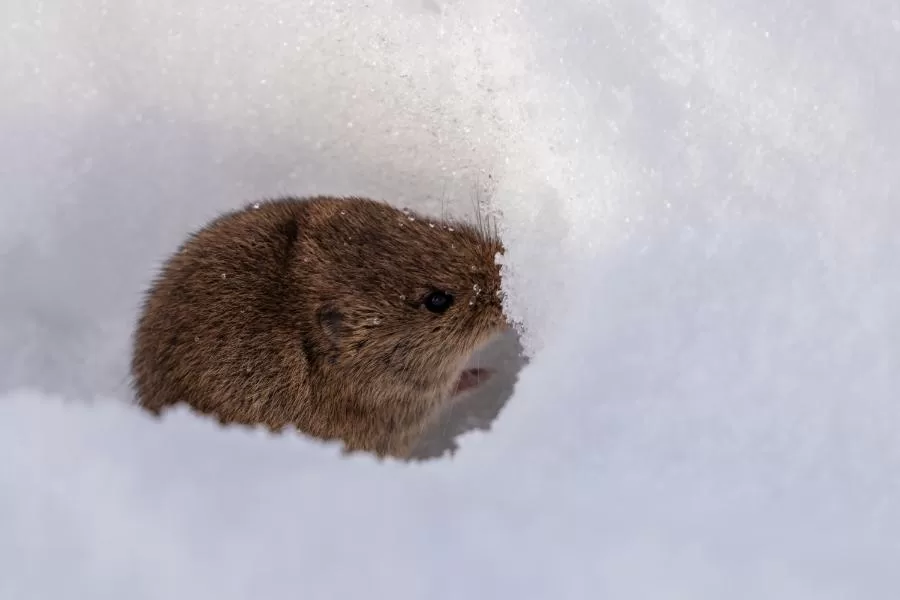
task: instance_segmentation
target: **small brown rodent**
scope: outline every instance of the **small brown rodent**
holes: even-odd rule
[[[381,456],[406,457],[420,434],[457,393],[476,385],[481,372],[464,368],[472,353],[507,326],[502,309],[499,268],[494,257],[504,249],[495,235],[465,223],[432,220],[379,201],[361,198],[314,197],[267,200],[221,216],[190,236],[166,264],[148,292],[134,337],[132,375],[138,404],[155,414],[181,401],[226,423],[264,424],[276,431],[289,425],[318,438],[343,441],[347,451],[369,451]]]

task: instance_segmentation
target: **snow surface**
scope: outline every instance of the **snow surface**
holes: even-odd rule
[[[896,598],[900,588],[900,422],[898,356],[900,345],[900,170],[900,6],[891,1],[580,0],[343,2],[284,2],[6,0],[0,30],[0,598],[547,598]],[[507,247],[505,282],[530,360],[490,432],[464,435],[454,458],[407,465],[341,457],[335,445],[217,425],[182,411],[156,423],[127,404],[128,336],[141,290],[157,264],[187,232],[217,212],[256,197],[281,193],[365,193],[426,210],[465,214],[475,190],[494,199]]]

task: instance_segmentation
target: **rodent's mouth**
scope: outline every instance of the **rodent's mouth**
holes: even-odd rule
[[[478,368],[471,368],[463,371],[460,375],[456,383],[453,394],[454,396],[465,393],[478,387],[485,381],[491,378],[494,373],[493,370]]]

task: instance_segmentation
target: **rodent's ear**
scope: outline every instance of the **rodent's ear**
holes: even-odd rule
[[[335,363],[340,353],[341,340],[343,336],[343,326],[344,316],[337,308],[330,304],[326,304],[317,311],[317,317],[320,325],[324,333],[324,338],[326,347],[322,349],[330,362]]]

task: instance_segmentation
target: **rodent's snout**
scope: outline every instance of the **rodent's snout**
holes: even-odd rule
[[[483,301],[491,323],[495,328],[504,329],[508,328],[510,324],[504,310],[505,293],[499,287],[491,290],[484,294]]]

